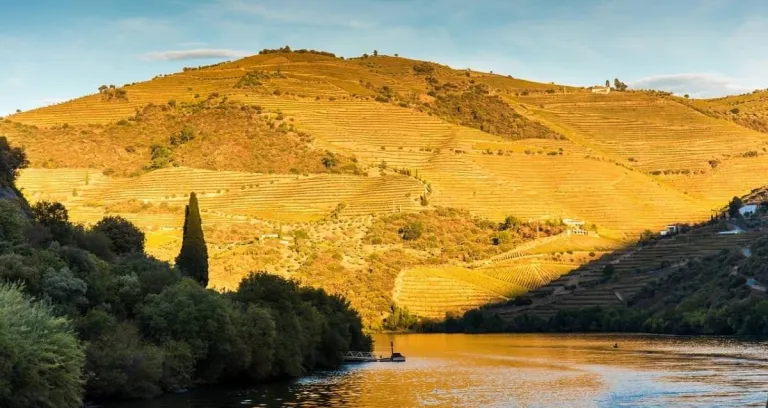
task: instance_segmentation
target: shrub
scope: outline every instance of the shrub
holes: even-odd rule
[[[90,373],[85,386],[89,396],[96,399],[133,398],[147,398],[159,395],[162,391],[159,385],[163,372],[162,364],[163,360],[162,352],[158,348],[143,342],[136,327],[129,323],[123,323],[118,326],[115,331],[109,333],[94,342],[89,344],[86,352],[87,356],[86,371]]]
[[[49,307],[42,303],[36,302],[23,295],[19,286],[0,283],[0,406],[7,408],[48,407],[80,407],[82,388],[82,370],[84,355],[66,319],[55,316]]]
[[[401,235],[402,239],[407,241],[414,240],[418,239],[422,235],[423,229],[423,224],[418,221],[410,222],[405,226],[399,229],[398,233]]]
[[[423,75],[428,76],[434,74],[435,70],[433,65],[428,63],[422,62],[414,65],[413,66],[413,72],[417,75]]]
[[[151,148],[151,161],[148,167],[149,170],[160,169],[165,168],[173,163],[172,151],[168,147],[157,145],[153,145]]]
[[[0,200],[0,253],[14,246],[21,244],[25,242],[25,232],[29,226],[29,222],[25,217],[18,206],[14,202],[7,200]]]

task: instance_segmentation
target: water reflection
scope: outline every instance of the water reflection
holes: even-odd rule
[[[349,365],[338,371],[326,372],[288,383],[262,385],[248,390],[205,390],[153,400],[114,406],[127,408],[146,407],[154,408],[265,407],[410,407],[414,406],[523,407],[610,407],[765,406],[768,388],[768,343],[717,338],[688,338],[647,336],[513,335],[379,335],[376,339],[384,355],[390,340],[394,340],[396,349],[408,357],[407,363],[374,363]]]

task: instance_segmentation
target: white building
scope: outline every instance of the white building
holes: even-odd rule
[[[597,94],[608,94],[611,92],[611,88],[610,87],[596,86],[594,87],[592,87],[591,92]]]

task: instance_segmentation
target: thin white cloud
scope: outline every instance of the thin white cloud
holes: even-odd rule
[[[631,88],[640,89],[653,89],[666,91],[681,95],[688,94],[693,97],[716,97],[744,93],[752,90],[731,78],[715,74],[699,73],[684,73],[680,74],[672,74],[652,76],[633,81],[628,84]]]
[[[249,52],[229,49],[192,49],[190,50],[174,50],[146,53],[143,57],[148,60],[159,61],[173,61],[199,59],[217,59],[240,58],[253,54]]]

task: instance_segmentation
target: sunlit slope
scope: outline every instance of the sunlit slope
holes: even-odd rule
[[[495,219],[511,213],[523,218],[581,218],[615,231],[629,232],[660,226],[668,222],[708,216],[709,206],[669,187],[657,183],[645,175],[608,162],[590,160],[577,155],[567,154],[550,156],[540,155],[512,154],[503,156],[493,155],[441,155],[433,159],[424,172],[425,177],[437,188],[433,201],[442,205],[468,207]]]
[[[687,107],[671,99],[639,92],[616,92],[606,95],[597,95],[582,93],[543,95],[520,97],[515,100],[528,106],[532,115],[554,123],[567,129],[569,137],[592,146],[607,155],[646,172],[665,171],[697,173],[711,170],[710,160],[725,161],[731,157],[740,156],[750,151],[765,153],[762,148],[768,146],[768,135],[763,134],[726,121],[714,119]]]
[[[211,281],[220,287],[233,287],[248,270],[263,269],[316,282],[350,297],[364,312],[370,322],[386,315],[393,286],[396,302],[424,316],[442,317],[448,311],[464,310],[530,290],[582,263],[589,254],[616,247],[616,240],[634,239],[645,229],[655,230],[671,222],[694,222],[709,218],[711,210],[765,182],[768,136],[674,98],[640,92],[619,92],[595,96],[587,90],[465,70],[397,57],[342,59],[324,55],[297,52],[264,54],[199,69],[191,69],[123,87],[125,98],[114,99],[98,93],[61,104],[13,115],[0,123],[0,132],[27,149],[33,168],[24,172],[19,183],[32,202],[45,199],[65,202],[74,221],[92,223],[106,214],[121,214],[148,231],[148,250],[164,259],[173,259],[178,250],[184,205],[191,190],[198,194],[211,250]],[[542,255],[538,259],[497,261],[471,269],[459,259],[434,261],[432,253],[397,240],[382,247],[364,245],[362,240],[376,215],[432,209],[437,206],[462,208],[496,223],[512,214],[522,220],[580,218],[601,235],[555,240],[527,255]],[[309,232],[308,245],[258,240],[258,236],[284,228]],[[706,102],[731,109],[739,103],[751,114],[761,109],[759,99]],[[170,142],[186,125],[196,137],[182,145]],[[168,162],[155,159],[158,144],[171,150]],[[372,260],[376,254],[388,254],[385,261]]]
[[[318,219],[324,217],[340,204],[345,204],[342,214],[351,216],[400,211],[413,211],[419,208],[418,197],[423,191],[423,185],[415,179],[397,175],[370,177],[331,175],[298,176],[294,175],[268,175],[233,172],[221,172],[181,168],[175,168],[152,172],[136,178],[112,178],[84,169],[27,169],[22,174],[18,183],[31,200],[55,200],[65,202],[76,221],[95,222],[103,213],[100,209],[130,200],[158,205],[163,203],[183,207],[191,190],[196,192],[202,208],[212,213],[220,213],[232,217],[241,216],[285,221]],[[151,215],[142,214],[129,217],[141,225],[154,225],[159,219]],[[155,227],[180,227],[177,216]]]
[[[492,75],[469,72],[472,82],[487,84],[526,117],[539,120],[572,140],[532,139],[513,141],[472,128],[448,123],[412,101],[428,89],[423,76],[414,74],[415,60],[387,57],[347,60],[312,54],[283,53],[260,55],[200,70],[191,70],[126,87],[128,101],[104,101],[99,94],[65,104],[12,116],[12,120],[41,125],[60,122],[63,114],[70,123],[115,120],[150,102],[161,104],[171,100],[191,102],[213,96],[253,105],[285,115],[298,130],[312,135],[313,147],[357,156],[363,164],[417,170],[421,178],[432,186],[431,204],[466,208],[478,214],[498,220],[511,214],[524,218],[582,218],[609,231],[633,234],[647,228],[655,229],[669,222],[705,219],[714,204],[745,189],[760,176],[754,168],[764,157],[749,157],[741,166],[735,156],[762,147],[764,135],[727,122],[715,119],[668,99],[644,93],[615,93],[597,96],[576,88],[563,95],[559,87]],[[432,73],[439,83],[456,83],[467,79],[467,73],[434,64]],[[385,86],[408,103],[383,103],[372,99]],[[259,86],[241,86],[243,77],[250,73],[259,72]],[[256,205],[256,201],[244,200],[234,206]],[[712,169],[710,160],[720,160],[720,168]],[[522,89],[531,94],[521,97]],[[81,111],[79,105],[91,107]]]
[[[410,312],[422,317],[443,318],[449,312],[459,313],[488,303],[501,301],[520,294],[525,293],[526,289],[513,283],[462,267],[444,266],[433,267],[420,267],[403,271],[398,277],[395,292],[393,299],[396,303],[407,308]]]

